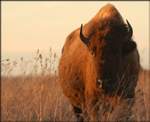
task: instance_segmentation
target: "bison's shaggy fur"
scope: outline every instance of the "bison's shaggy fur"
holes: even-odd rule
[[[107,4],[97,13],[95,17],[91,19],[88,23],[83,26],[83,30],[82,32],[84,36],[90,40],[90,44],[85,44],[80,37],[80,27],[74,31],[68,36],[64,45],[62,55],[59,64],[59,79],[63,92],[73,106],[76,114],[78,114],[82,111],[85,115],[89,116],[90,120],[96,120],[96,116],[99,109],[103,102],[108,102],[107,106],[111,106],[108,101],[114,101],[111,112],[116,105],[118,101],[121,102],[126,99],[134,97],[134,90],[137,83],[139,71],[139,55],[136,47],[136,43],[131,38],[126,40],[125,42],[123,41],[128,33],[128,26],[124,22],[121,16],[114,6],[110,4]],[[104,83],[106,79],[110,79],[108,83]],[[104,81],[101,85],[98,81]],[[134,100],[130,103],[133,104]]]

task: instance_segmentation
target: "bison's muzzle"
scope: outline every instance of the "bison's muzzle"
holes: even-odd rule
[[[104,79],[100,80],[102,79],[97,79],[96,83],[96,87],[99,89],[101,89],[105,91],[105,89],[111,87],[112,86],[111,79],[110,78],[106,78]]]

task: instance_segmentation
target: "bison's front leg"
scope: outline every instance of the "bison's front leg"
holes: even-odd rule
[[[86,100],[87,112],[88,116],[87,114],[88,118],[90,118],[90,121],[98,121],[98,116],[99,106],[100,104],[98,100],[98,97],[94,95],[89,95],[91,96],[87,96]]]
[[[81,116],[82,112],[83,111],[79,108],[73,105],[72,105],[77,118],[77,121],[79,122],[83,122],[83,116]]]

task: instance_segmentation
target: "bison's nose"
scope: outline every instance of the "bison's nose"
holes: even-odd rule
[[[97,79],[97,83],[96,84],[97,88],[105,88],[106,86],[110,86],[110,83],[108,83],[112,80],[110,78],[106,78],[104,79],[100,80],[102,79]]]
[[[97,88],[102,88],[102,85],[103,81],[99,79],[97,79],[97,83],[96,84]]]

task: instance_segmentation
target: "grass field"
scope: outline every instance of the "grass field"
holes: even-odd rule
[[[72,109],[71,105],[67,99],[63,94],[60,87],[58,79],[57,68],[53,67],[53,62],[54,64],[57,55],[50,53],[50,57],[43,59],[41,54],[37,50],[37,54],[33,62],[33,68],[27,76],[26,72],[26,68],[27,62],[24,62],[24,58],[21,58],[21,66],[20,64],[21,71],[20,75],[15,77],[12,76],[11,73],[17,64],[8,60],[2,61],[1,68],[1,121],[76,121],[76,118]],[[135,100],[136,101],[132,109],[133,112],[129,119],[129,120],[134,121],[150,121],[150,112],[149,108],[150,102],[149,83],[150,77],[148,70],[141,70],[138,83],[135,90],[136,93]],[[114,112],[113,116],[107,116],[107,118],[101,120],[110,121],[117,121]],[[40,73],[36,72],[41,69]]]

